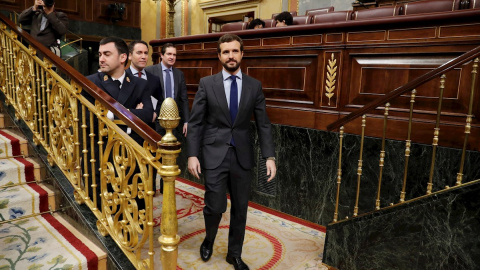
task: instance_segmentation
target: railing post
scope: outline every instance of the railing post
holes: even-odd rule
[[[338,212],[339,198],[340,188],[342,176],[342,154],[343,144],[344,130],[344,126],[340,127],[339,138],[339,156],[337,174],[337,187],[336,200],[334,217],[333,222],[337,222],[338,218]]]
[[[434,131],[434,136],[432,146],[433,146],[431,163],[429,181],[427,186],[427,190],[426,195],[431,194],[433,185],[433,181],[434,171],[436,159],[436,152],[438,144],[440,131],[440,119],[442,107],[443,97],[444,92],[446,75],[444,73],[441,77],[440,84],[440,93],[438,107],[437,111],[436,124]]]
[[[416,93],[416,89],[413,89],[411,93],[410,104],[409,117],[408,128],[406,144],[405,149],[405,159],[404,168],[403,179],[402,190],[400,194],[400,203],[403,203],[405,200],[406,189],[406,185],[408,170],[409,158],[411,150],[411,135],[413,116],[413,109],[415,101]]]
[[[384,118],[383,129],[382,144],[380,153],[379,168],[379,175],[377,191],[377,197],[375,203],[375,209],[378,210],[380,209],[380,199],[381,187],[383,172],[385,156],[385,146],[387,127],[388,115],[390,104],[391,103],[386,103],[385,107]]]
[[[478,66],[479,58],[476,58],[473,65],[472,70],[472,79],[470,92],[470,96],[468,112],[466,120],[465,131],[464,130],[465,135],[463,148],[462,150],[461,161],[460,166],[458,174],[457,172],[456,186],[461,185],[463,180],[463,173],[465,157],[466,149],[468,142],[469,135],[471,130],[471,124],[473,116],[472,114],[474,94],[475,87],[477,75],[477,70]]]
[[[361,138],[360,153],[358,162],[357,175],[357,186],[356,199],[353,216],[356,217],[358,214],[358,208],[360,192],[361,178],[362,174],[363,160],[363,155],[364,141],[365,135],[366,119],[366,115],[362,115],[362,129]]]
[[[172,133],[172,130],[178,126],[180,119],[178,109],[175,101],[171,98],[166,98],[162,105],[159,118],[161,126],[166,130],[166,134],[162,138],[159,144],[158,151],[162,159],[161,167],[159,173],[164,181],[162,213],[161,222],[161,235],[159,241],[161,245],[161,257],[162,269],[169,270],[175,270],[177,266],[178,246],[180,239],[178,235],[178,224],[176,211],[175,188],[175,179],[180,173],[176,160],[181,150],[180,144]]]

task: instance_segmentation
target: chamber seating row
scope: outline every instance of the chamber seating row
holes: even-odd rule
[[[353,11],[339,11],[335,12],[333,7],[320,8],[306,11],[306,15],[298,16],[296,11],[291,12],[293,19],[293,25],[297,25],[314,24],[334,22],[354,20],[364,20],[384,17],[410,15],[439,12],[444,12],[468,9],[480,8],[480,0],[431,0],[424,1],[404,3],[394,6],[389,6]],[[225,32],[243,30],[248,29],[248,22],[236,22],[223,25],[220,31]],[[271,19],[265,19],[265,28],[271,28],[276,26],[275,16],[279,13],[273,14]]]

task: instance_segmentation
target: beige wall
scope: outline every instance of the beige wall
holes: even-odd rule
[[[157,26],[157,7],[160,3],[155,2],[151,0],[141,0],[141,21],[142,39],[148,43],[150,40],[157,39],[157,34],[159,30]],[[152,65],[151,56],[149,59],[148,65]],[[150,56],[151,54],[151,47],[150,49]]]
[[[176,4],[187,6],[189,19],[188,22],[189,25],[184,25],[187,33],[191,33],[191,35],[204,34],[208,32],[207,25],[207,14],[224,14],[231,10],[242,10],[241,7],[244,6],[251,11],[251,5],[257,5],[254,9],[259,15],[260,19],[269,19],[273,13],[277,13],[283,11],[283,6],[288,6],[289,0],[269,0],[249,1],[238,3],[232,0],[233,5],[226,5],[219,7],[210,8],[204,11],[199,4],[220,2],[224,2],[229,0],[179,0],[184,2]],[[157,2],[150,0],[141,0],[141,17],[142,39],[148,42],[151,40],[160,38],[160,28],[165,26],[166,19],[156,14],[160,14],[160,2],[164,2],[167,0],[160,0]],[[336,10],[340,10],[351,9],[351,1],[343,0],[298,0],[297,6],[302,15],[306,9],[334,5]],[[176,16],[175,25],[182,24],[181,16]],[[176,29],[182,29],[182,27],[176,27]],[[182,33],[176,33],[177,37]],[[341,5],[346,5],[345,7]]]

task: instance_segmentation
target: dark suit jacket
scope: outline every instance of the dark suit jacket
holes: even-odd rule
[[[229,110],[224,88],[222,72],[214,75],[202,78],[200,81],[198,90],[195,97],[189,122],[187,135],[188,157],[193,156],[199,157],[202,152],[203,162],[203,167],[207,169],[214,169],[218,167],[223,160],[227,152],[232,135],[235,141],[237,157],[241,166],[245,169],[250,169],[254,166],[253,137],[250,133],[250,122],[252,115],[254,115],[259,137],[260,146],[263,158],[275,156],[274,145],[272,137],[271,124],[267,115],[264,95],[263,95],[261,83],[257,80],[245,74],[242,74],[242,89],[238,111],[234,124],[231,121]]]
[[[164,99],[163,89],[160,81],[161,81],[159,77],[147,71],[145,71],[147,78],[147,84],[150,91],[150,96],[152,96],[157,99],[157,103],[155,108],[153,108],[156,113],[157,113],[157,117],[159,116],[159,112]],[[154,122],[150,121],[149,124],[155,131],[155,123],[157,120],[154,121]],[[126,71],[128,74],[135,77],[132,73],[131,69],[127,67]],[[153,107],[153,102],[152,105]]]
[[[62,12],[55,11],[47,15],[46,14],[47,21],[45,29],[40,32],[42,16],[42,12],[38,11],[34,11],[32,6],[21,13],[18,18],[19,23],[26,25],[31,25],[30,35],[31,35],[46,47],[49,47],[56,44],[56,40],[60,38],[67,33],[68,29],[68,18],[66,14]]]
[[[150,90],[147,85],[147,81],[134,76],[128,73],[126,73],[123,83],[118,96],[116,100],[131,112],[147,124],[152,122],[153,115],[153,109],[150,96]],[[111,96],[115,98],[115,92],[117,87],[109,76],[101,72],[93,74],[86,77],[100,88]],[[135,139],[141,146],[143,142],[143,139],[132,131],[131,137]],[[96,100],[85,92],[81,92],[88,100],[94,104]],[[143,104],[143,109],[136,109],[136,107],[141,101]],[[126,127],[121,127],[125,130],[126,130]]]
[[[176,102],[180,112],[180,116],[183,122],[189,122],[189,106],[187,92],[186,84],[183,72],[173,66],[172,69],[174,80],[174,99]],[[145,70],[160,78],[161,87],[163,90],[163,97],[165,97],[164,84],[163,77],[163,73],[161,63],[155,65],[146,67]]]

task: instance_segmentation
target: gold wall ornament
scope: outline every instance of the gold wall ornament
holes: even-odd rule
[[[159,115],[158,119],[161,126],[165,128],[166,134],[162,138],[161,143],[172,143],[177,142],[177,138],[173,135],[172,130],[176,128],[180,121],[179,113],[178,108],[173,98],[166,98],[162,104]]]
[[[327,77],[325,84],[326,84],[325,88],[326,92],[325,95],[329,98],[328,105],[331,105],[331,99],[334,95],[334,91],[336,87],[335,84],[336,84],[337,68],[337,64],[336,66],[337,61],[334,57],[334,53],[331,54],[331,59],[328,60],[327,71],[326,75]]]

